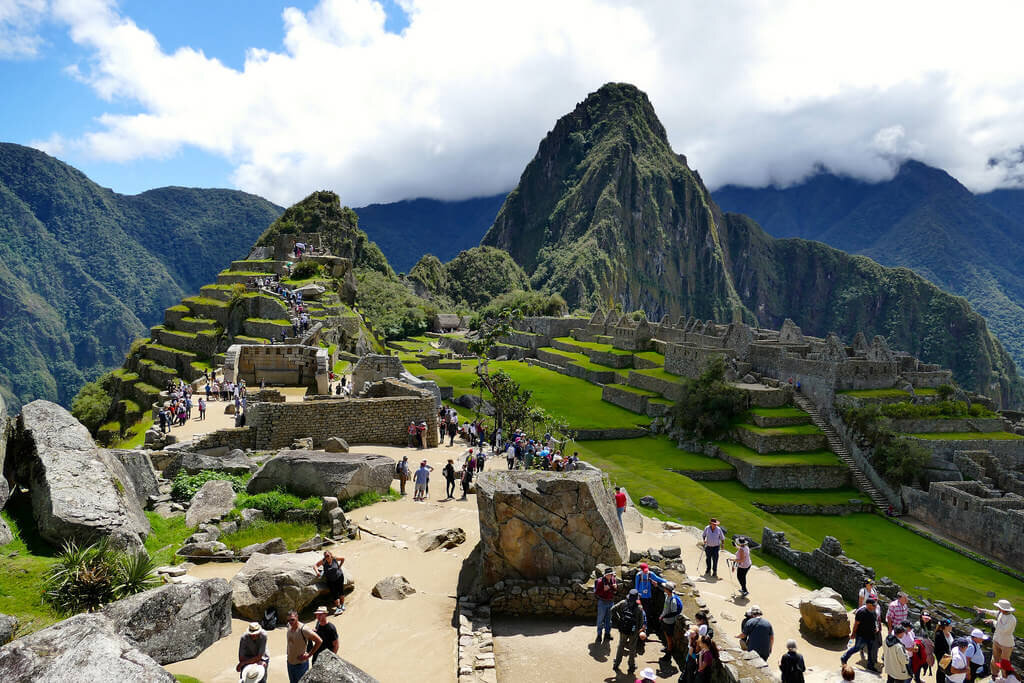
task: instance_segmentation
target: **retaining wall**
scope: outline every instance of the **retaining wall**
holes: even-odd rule
[[[857,604],[859,591],[867,578],[874,578],[874,569],[864,566],[842,554],[840,542],[831,536],[826,536],[820,547],[809,553],[792,549],[784,532],[775,532],[765,526],[762,533],[761,550],[781,559],[823,585],[831,587],[837,591],[848,601]]]
[[[612,403],[638,414],[646,414],[649,396],[618,388],[614,385],[605,385],[602,390],[602,400]]]
[[[732,437],[737,441],[761,454],[773,453],[810,451],[827,448],[828,442],[825,433],[809,434],[760,434],[755,431],[739,426],[732,430]]]

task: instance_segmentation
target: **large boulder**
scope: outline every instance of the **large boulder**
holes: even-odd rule
[[[300,611],[310,604],[326,587],[318,582],[318,577],[313,567],[316,558],[308,554],[290,553],[268,555],[256,553],[252,555],[231,581],[234,609],[248,620],[258,620],[262,618],[267,608],[273,605],[281,616],[293,609]],[[347,563],[344,567],[347,586],[353,585],[353,579]]]
[[[4,509],[10,494],[7,482],[2,473],[2,469],[0,469],[0,510]],[[0,545],[4,545],[13,541],[13,534],[5,521],[0,517]],[[5,429],[5,427],[0,420],[0,429]]]
[[[802,596],[799,601],[800,619],[801,626],[806,629],[809,633],[826,638],[845,639],[850,636],[850,622],[841,595],[829,587],[825,587]]]
[[[331,437],[326,439],[323,445],[324,450],[329,453],[345,453],[349,452],[349,447],[347,442],[341,437]]]
[[[234,449],[222,455],[215,455],[191,452],[183,452],[175,453],[164,466],[163,476],[172,480],[179,472],[183,471],[188,474],[194,474],[204,470],[208,470],[237,475],[250,473],[254,467],[252,462],[241,449]]]
[[[232,510],[234,506],[235,494],[231,482],[224,480],[212,480],[205,482],[192,498],[185,517],[186,526],[193,527],[220,518]]]
[[[200,542],[186,543],[175,553],[181,557],[201,558],[207,557],[212,558],[229,558],[234,556],[233,552],[224,544],[218,541],[198,541]]]
[[[34,683],[63,683],[73,681],[115,681],[119,683],[175,683],[175,678],[150,657],[117,632],[115,624],[103,614],[77,615],[12,642],[0,649],[0,680],[13,682],[30,681]]]
[[[124,468],[129,479],[137,501],[144,509],[152,496],[154,498],[160,495],[159,481],[155,470],[147,452],[142,450],[105,449],[104,452],[117,459]]]
[[[600,472],[523,472],[498,470],[484,473],[477,478],[476,489],[481,535],[481,573],[485,584],[490,585],[507,578],[537,580],[551,576],[568,577],[578,573],[587,574],[599,563],[615,566],[627,561],[628,553],[624,532],[616,516],[612,493]]]
[[[6,454],[7,432],[7,410],[5,402],[2,396],[0,396],[0,480],[3,476]],[[0,503],[0,510],[4,506]]]
[[[16,617],[4,614],[0,614],[0,645],[4,645],[13,640],[19,626],[19,622]]]
[[[460,528],[449,528],[429,531],[422,534],[417,538],[417,545],[423,552],[428,552],[442,547],[448,549],[458,546],[466,541],[466,535],[464,530]]]
[[[306,497],[311,496],[349,498],[367,491],[376,491],[383,494],[388,492],[393,479],[396,463],[391,457],[370,454],[334,453],[305,450],[285,450],[266,462],[251,479],[247,487],[248,493],[259,493],[282,488],[293,494]]]
[[[122,464],[112,455],[97,448],[87,429],[62,407],[47,401],[38,400],[25,405],[16,421],[12,439],[8,444],[8,459],[13,459],[16,480],[29,487],[34,517],[41,536],[57,546],[70,538],[82,544],[93,542],[99,537],[108,537],[117,548],[141,549],[143,540],[151,528],[136,497],[131,479]]]
[[[112,620],[119,633],[160,664],[168,664],[197,656],[216,641],[231,633],[231,590],[226,579],[216,578],[169,584],[111,603],[102,612]]]
[[[380,579],[371,590],[371,594],[375,597],[385,600],[404,600],[407,596],[415,593],[416,591],[407,580],[404,576],[397,574]]]
[[[310,668],[300,679],[299,683],[379,683],[378,680],[357,667],[339,657],[329,650],[323,650]]]
[[[265,542],[253,544],[241,548],[237,554],[237,557],[247,559],[253,555],[258,553],[263,554],[282,554],[287,552],[286,542],[280,537],[276,537]]]

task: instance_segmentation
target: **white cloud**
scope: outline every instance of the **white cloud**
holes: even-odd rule
[[[95,131],[74,142],[103,159],[163,158],[189,145],[231,160],[237,186],[287,204],[317,188],[333,188],[351,205],[421,196],[460,198],[510,189],[554,121],[605,81],[629,81],[648,92],[676,150],[685,154],[709,184],[796,182],[820,163],[835,171],[871,178],[883,178],[908,155],[944,168],[978,191],[1022,178],[1007,162],[1024,143],[1024,74],[1016,51],[1024,4],[1009,2],[946,3],[869,1],[854,3],[651,0],[629,4],[598,0],[483,2],[479,0],[402,0],[411,22],[400,36],[384,31],[385,13],[375,0],[323,0],[309,13],[290,8],[282,11],[283,51],[251,49],[240,71],[187,47],[167,54],[153,37],[104,0],[54,0],[54,16],[70,25],[71,39],[90,50],[94,58],[74,72],[104,98],[138,103],[139,114],[102,116]]]
[[[37,31],[46,11],[46,0],[0,0],[0,58],[23,58],[36,56],[43,41]]]

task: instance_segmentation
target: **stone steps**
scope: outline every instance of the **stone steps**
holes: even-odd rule
[[[825,433],[830,448],[850,470],[851,478],[856,488],[867,494],[876,508],[883,512],[888,510],[889,502],[878,490],[861,469],[830,423],[821,415],[813,401],[798,393],[794,393],[793,399],[797,406],[809,414],[813,423]]]

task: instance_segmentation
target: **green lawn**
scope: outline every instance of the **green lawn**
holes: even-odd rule
[[[650,398],[655,398],[660,396],[658,393],[651,391],[627,385],[623,384],[612,384],[608,385],[616,389],[643,396],[646,396]]]
[[[113,443],[110,448],[125,449],[130,449],[139,448],[145,443],[145,433],[153,424],[151,413],[148,406],[143,413],[144,417],[126,430],[124,439]]]
[[[652,368],[648,369],[632,369],[631,372],[635,372],[639,374],[657,378],[674,383],[681,383],[682,378],[679,376],[668,372],[662,368]]]
[[[638,358],[641,358],[648,361],[657,363],[662,366],[664,366],[665,359],[664,355],[655,351],[646,351],[642,352],[637,352],[633,355]]]
[[[42,576],[55,563],[54,550],[50,545],[35,535],[31,512],[23,507],[17,515],[10,507],[1,514],[9,525],[14,536],[14,541],[0,548],[0,612],[17,617],[25,633],[42,629],[62,618],[42,600]],[[22,529],[31,529],[31,533],[23,533]]]
[[[790,465],[839,465],[840,461],[834,453],[825,449],[810,451],[790,453],[775,453],[763,455],[738,443],[721,441],[716,441],[715,444],[723,451],[729,455],[754,465],[766,467]]]
[[[797,489],[750,490],[737,480],[719,481],[698,482],[704,487],[732,501],[752,506],[754,502],[769,504],[788,504],[792,503],[828,505],[833,504],[845,504],[851,499],[859,499],[869,503],[869,498],[853,487],[845,487],[834,489]]]
[[[623,350],[614,348],[611,344],[607,344],[595,342],[584,342],[576,340],[570,337],[563,337],[561,338],[555,338],[556,341],[582,348],[598,351],[607,352],[617,355],[632,356],[633,352]]]
[[[750,409],[750,413],[763,417],[789,418],[798,417],[804,417],[809,419],[808,413],[796,407],[782,407],[770,408],[756,407]]]
[[[196,529],[186,527],[184,513],[170,518],[164,518],[154,512],[145,512],[151,526],[151,532],[145,542],[145,547],[157,566],[176,564],[180,559],[174,553]]]
[[[610,371],[621,372],[621,370],[592,362],[589,357],[582,353],[565,351],[551,347],[542,347],[543,350],[567,358],[571,364],[579,366],[587,370],[598,371]]]
[[[778,427],[759,427],[753,424],[739,423],[734,427],[747,430],[759,435],[767,436],[778,435],[811,435],[822,434],[821,430],[816,426],[812,424],[784,426]]]
[[[928,432],[926,433],[912,433],[904,434],[904,436],[926,440],[1017,440],[1024,439],[1024,436],[1008,432]]]
[[[294,551],[303,543],[309,540],[317,532],[315,524],[307,522],[303,523],[282,521],[278,522],[263,521],[254,524],[233,534],[221,536],[218,540],[236,551],[248,545],[264,542],[280,536],[284,541],[289,551]]]
[[[607,440],[578,442],[590,452],[604,458],[635,459],[646,467],[670,470],[716,471],[733,469],[731,465],[717,458],[680,449],[666,436],[650,437],[631,439]]]
[[[836,393],[855,398],[867,398],[865,399],[880,398],[884,399],[893,398],[906,398],[910,396],[908,392],[898,389],[891,388],[889,389],[853,390],[843,390]]]

